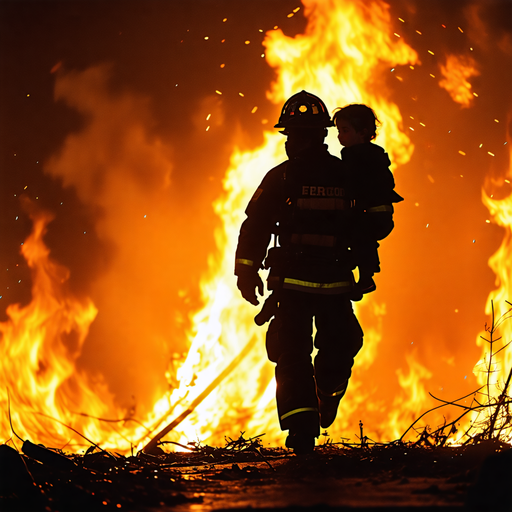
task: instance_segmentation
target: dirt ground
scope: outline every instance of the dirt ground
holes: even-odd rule
[[[70,455],[24,443],[22,454],[6,445],[0,446],[0,510],[4,512],[31,511],[55,511],[90,512],[98,510],[181,512],[260,510],[285,511],[356,511],[458,510],[494,512],[512,510],[512,448],[497,441],[485,441],[465,447],[424,447],[400,444],[378,445],[371,447],[351,447],[336,445],[318,446],[312,455],[297,456],[287,449],[263,448],[259,440],[247,441],[242,438],[221,448],[192,446],[190,451],[162,454],[157,456],[140,453],[136,456],[125,457],[114,453],[96,450],[83,455]]]

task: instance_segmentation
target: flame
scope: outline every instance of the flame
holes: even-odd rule
[[[496,275],[496,282],[497,288],[489,294],[486,305],[486,313],[491,319],[490,324],[485,332],[480,333],[477,339],[477,345],[482,347],[482,357],[473,370],[479,384],[484,388],[482,392],[488,396],[489,403],[497,403],[509,374],[512,370],[512,340],[512,325],[510,321],[510,305],[512,294],[512,278],[510,270],[510,263],[512,259],[512,193],[503,199],[494,199],[493,195],[489,196],[483,187],[482,192],[482,201],[488,209],[494,222],[505,230],[503,239],[499,249],[489,258],[489,265]],[[512,151],[509,149],[509,167],[506,177],[501,180],[501,185],[509,184],[512,177]],[[500,327],[492,334],[488,331],[495,327]],[[491,415],[494,410],[488,409],[487,416]],[[508,437],[509,441],[512,435],[509,431]],[[510,397],[510,386],[507,392]],[[488,343],[492,340],[493,344]]]
[[[36,430],[38,441],[54,445],[64,445],[70,440],[70,431],[50,418],[56,418],[93,438],[99,434],[88,420],[78,421],[72,411],[82,409],[100,415],[107,412],[108,406],[96,396],[108,397],[108,393],[99,382],[94,383],[84,374],[77,372],[75,364],[90,327],[98,311],[89,299],[80,300],[72,296],[66,286],[70,271],[52,260],[43,242],[46,226],[53,219],[50,214],[41,212],[30,215],[34,223],[33,231],[23,244],[21,250],[32,272],[32,301],[25,307],[15,304],[8,307],[7,311],[10,321],[0,323],[2,336],[0,365],[5,384],[0,390],[0,403],[3,411],[7,411],[9,397],[17,406],[10,411],[17,434],[24,437],[33,436]],[[43,418],[36,413],[42,411],[49,418]],[[7,432],[3,430],[2,435],[8,437]]]
[[[447,91],[455,102],[460,103],[465,108],[469,108],[472,104],[475,98],[474,94],[472,91],[472,86],[467,80],[473,76],[477,76],[480,74],[476,68],[476,62],[470,57],[452,55],[448,55],[446,59],[446,64],[440,66],[441,72],[444,78],[439,82],[439,86]]]
[[[76,363],[98,310],[91,300],[74,297],[66,285],[70,271],[53,261],[42,239],[51,216],[43,212],[32,212],[33,231],[21,248],[32,271],[32,301],[27,306],[11,305],[7,310],[9,321],[0,324],[3,379],[7,385],[0,389],[0,406],[6,415],[10,393],[12,422],[17,434],[32,441],[76,449],[85,442],[65,424],[105,447],[114,447],[120,452],[141,447],[169,422],[184,417],[165,439],[181,444],[197,440],[221,445],[225,436],[236,437],[242,430],[251,435],[266,434],[266,443],[282,443],[274,401],[275,387],[273,365],[266,360],[263,330],[252,322],[256,311],[240,297],[233,274],[233,262],[238,233],[247,203],[266,172],[285,159],[283,137],[271,130],[264,132],[262,145],[251,150],[234,147],[223,183],[224,193],[213,205],[221,224],[215,233],[217,252],[210,257],[207,272],[200,285],[203,307],[192,316],[186,357],[173,359],[167,373],[170,389],[160,394],[141,425],[127,421],[132,416],[113,400],[100,376],[92,376],[80,370]],[[403,65],[421,65],[417,53],[400,38],[394,37],[388,4],[378,0],[371,2],[344,0],[302,0],[307,24],[304,33],[290,38],[279,29],[267,32],[264,43],[266,61],[277,74],[266,97],[275,105],[274,119],[278,117],[280,107],[289,96],[303,89],[320,96],[331,109],[354,102],[370,104],[383,124],[377,142],[389,152],[394,172],[411,159],[414,148],[404,129],[402,116],[386,84],[392,67]],[[333,439],[357,433],[360,417],[367,426],[377,422],[375,441],[395,438],[406,429],[428,401],[425,386],[432,374],[413,351],[405,356],[408,371],[396,369],[399,391],[392,399],[375,399],[379,383],[369,375],[382,341],[381,324],[387,305],[372,298],[356,306],[358,316],[364,318],[365,346],[357,359],[349,390],[342,403],[342,413],[329,433]],[[510,294],[510,275],[506,263],[511,257],[512,197],[498,201],[484,195],[483,199],[497,223],[506,229],[505,241],[490,261],[501,287],[489,297],[499,309]],[[111,158],[115,162],[130,150],[146,166],[146,155],[156,155],[154,181],[170,187],[170,165],[166,156],[158,160],[161,141],[147,141],[138,123],[130,128],[126,146]],[[446,88],[454,100],[464,105],[471,88],[465,80],[476,73],[474,64],[448,58],[442,87]],[[76,76],[60,82],[59,97],[71,98],[82,113],[107,112],[92,122],[114,132],[125,118],[110,120],[109,97],[101,97],[102,108],[91,108],[80,95],[72,97]],[[103,188],[99,198],[108,215],[102,222],[103,231],[113,232],[139,192],[135,184],[129,198],[111,204]],[[71,154],[94,159],[88,147],[75,136],[64,150]],[[96,196],[97,180],[77,170],[78,180],[84,180],[80,193]],[[102,74],[94,70],[77,77],[85,83],[81,95],[90,81],[96,88]],[[120,110],[130,119],[140,107],[121,97]],[[126,161],[116,167],[110,181],[125,184]],[[333,154],[337,153],[338,143],[332,130],[327,141]],[[2,421],[1,434],[4,439],[12,437],[8,421]],[[504,355],[501,377],[512,361],[510,349]],[[101,173],[102,166],[94,160],[87,165]],[[95,143],[96,130],[90,129],[86,134]],[[92,417],[123,420],[112,423]],[[147,207],[156,201],[148,194]],[[143,145],[142,157],[135,149]]]
[[[388,99],[386,89],[381,87],[376,92],[376,83],[392,65],[418,63],[417,53],[401,40],[391,39],[389,7],[382,2],[317,2],[303,1],[308,24],[304,34],[291,38],[276,30],[268,32],[264,42],[267,62],[277,71],[277,78],[267,96],[276,106],[276,119],[280,107],[287,97],[303,89],[319,95],[331,108],[354,102],[363,102],[373,106],[384,126],[380,137],[396,167],[407,162],[411,157],[414,147],[402,129],[402,120],[398,106]],[[266,172],[284,159],[282,135],[266,131],[263,146],[251,151],[235,149],[224,182],[225,195],[214,206],[224,225],[217,233],[218,259],[211,263],[212,275],[202,289],[206,306],[195,318],[197,332],[188,359],[204,357],[203,347],[208,347],[208,360],[216,360],[215,350],[228,359],[234,357],[242,345],[241,341],[257,337],[258,341],[249,360],[240,365],[235,384],[222,386],[194,415],[194,425],[204,437],[213,434],[213,442],[220,441],[214,434],[236,435],[243,417],[251,418],[245,425],[249,431],[255,433],[257,428],[266,433],[266,440],[275,443],[282,441],[274,408],[274,383],[272,379],[272,366],[267,362],[264,350],[263,333],[253,325],[253,311],[241,299],[234,285],[233,258],[239,228],[244,218],[243,212],[253,192]],[[365,405],[368,395],[362,383],[355,379],[350,387],[354,392],[343,399],[343,416],[332,431],[334,436],[358,421],[351,414],[372,408]],[[378,327],[365,332],[368,349],[356,364],[364,364],[374,358],[380,338]],[[385,304],[372,306],[376,319],[385,312]],[[225,415],[240,418],[233,428]],[[400,428],[396,417],[390,420],[396,430]],[[204,328],[209,334],[200,342]],[[207,324],[221,331],[218,336]],[[223,303],[222,310],[216,306],[221,299]],[[212,379],[217,368],[203,384]],[[195,350],[196,341],[203,348]],[[417,407],[421,407],[422,401],[416,400]],[[222,403],[231,404],[219,409]]]

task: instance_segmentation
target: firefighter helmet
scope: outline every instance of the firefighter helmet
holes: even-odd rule
[[[294,127],[301,128],[324,128],[334,126],[329,114],[326,106],[320,98],[303,90],[288,99],[284,105],[278,123],[273,127],[278,128],[290,128]]]

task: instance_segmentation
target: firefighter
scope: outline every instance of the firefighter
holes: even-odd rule
[[[255,320],[260,325],[273,316],[266,335],[267,356],[275,365],[277,409],[282,430],[289,430],[285,445],[298,454],[312,452],[321,427],[328,428],[335,419],[339,403],[347,388],[355,356],[362,347],[363,333],[353,311],[350,296],[354,288],[352,272],[356,265],[350,249],[351,198],[346,188],[346,179],[340,159],[330,154],[324,142],[328,128],[333,125],[326,107],[321,99],[305,91],[301,91],[286,102],[276,125],[287,138],[285,146],[288,159],[268,172],[252,197],[246,210],[247,217],[241,226],[235,258],[235,273],[238,277],[237,285],[243,297],[252,304],[259,305],[256,291],[263,296],[264,286],[259,273],[260,268],[270,268],[267,285],[272,294]],[[318,350],[313,363],[311,355],[314,345]],[[316,334],[313,341],[313,321],[316,328]],[[267,250],[272,238],[275,246]]]

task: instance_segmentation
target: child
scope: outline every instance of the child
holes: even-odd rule
[[[390,161],[384,149],[370,142],[376,137],[377,123],[381,124],[372,109],[362,104],[352,104],[336,110],[333,119],[338,131],[338,138],[343,148],[341,152],[342,161],[348,177],[348,185],[355,203],[355,218],[352,249],[359,269],[359,279],[352,300],[361,300],[363,294],[374,291],[376,287],[373,277],[374,273],[380,272],[380,264],[377,250],[379,246],[378,241],[388,236],[394,227],[392,203],[400,202],[404,199],[394,191],[394,177],[389,169]]]

